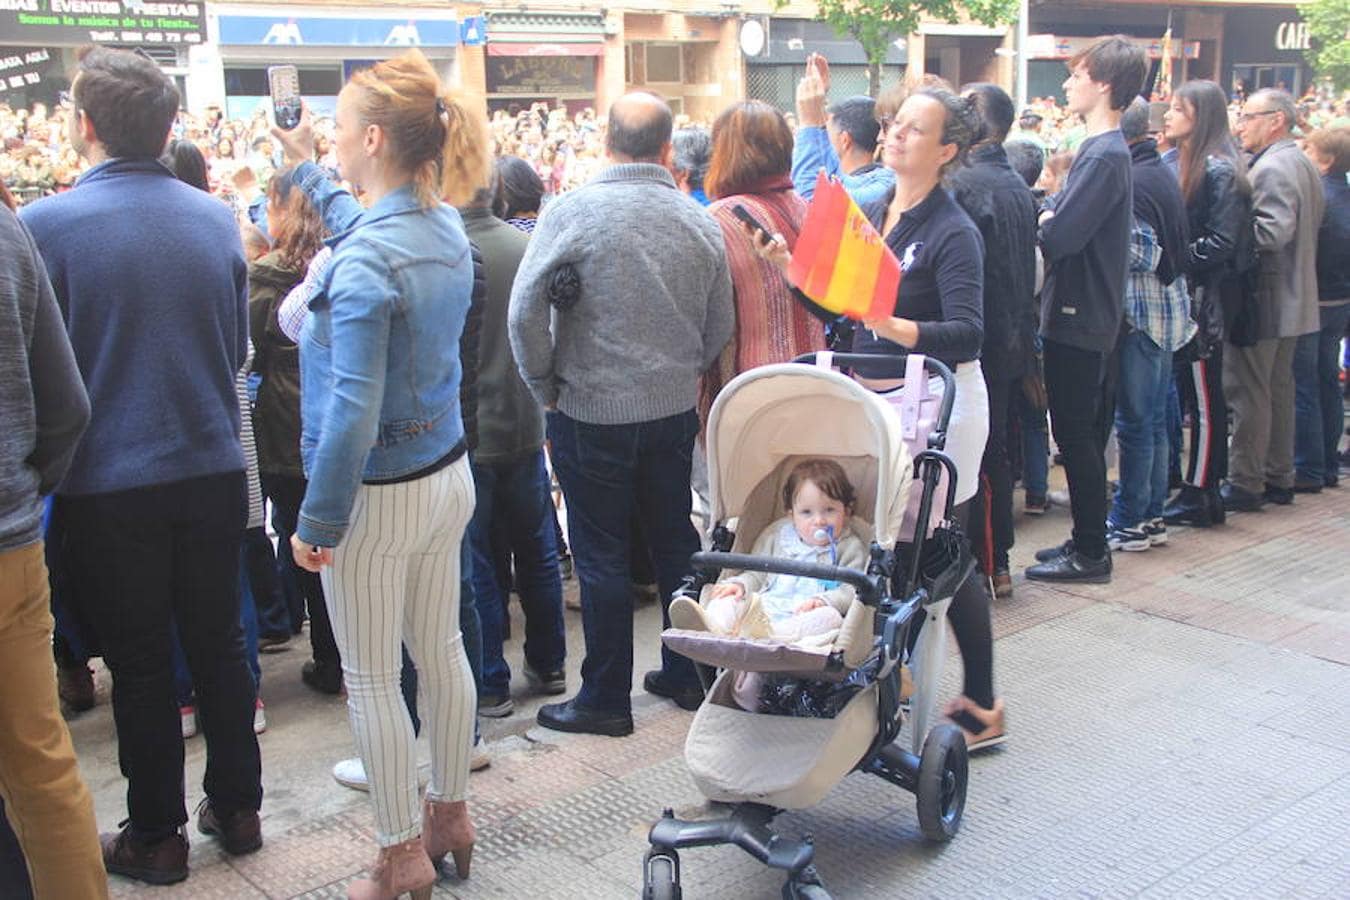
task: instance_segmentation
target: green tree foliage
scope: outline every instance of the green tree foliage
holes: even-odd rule
[[[839,35],[852,37],[862,45],[869,63],[870,92],[874,97],[879,93],[882,68],[888,49],[893,41],[918,31],[921,19],[928,18],[951,23],[960,22],[962,10],[972,20],[992,27],[1015,20],[1019,5],[1018,0],[818,0],[817,5],[822,19],[831,25]],[[1319,0],[1345,5],[1349,0]]]
[[[1330,77],[1338,89],[1350,88],[1350,0],[1313,0],[1298,7],[1303,19],[1309,26],[1312,48],[1306,54],[1309,63],[1318,75]]]

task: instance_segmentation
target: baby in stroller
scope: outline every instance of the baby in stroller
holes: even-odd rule
[[[818,635],[823,641],[837,633],[856,594],[853,586],[809,577],[751,571],[738,573],[707,588],[703,605],[679,596],[670,605],[671,627],[735,636],[797,642]],[[808,458],[797,463],[790,472],[782,493],[787,515],[774,521],[758,535],[752,550],[753,555],[861,569],[866,569],[868,548],[851,523],[857,493],[839,463],[823,458]]]

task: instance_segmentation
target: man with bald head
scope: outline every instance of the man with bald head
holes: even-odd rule
[[[1291,137],[1296,111],[1293,99],[1283,91],[1266,89],[1249,96],[1238,119],[1237,131],[1244,149],[1253,155],[1251,168],[1253,228],[1260,266],[1253,314],[1231,324],[1223,371],[1224,390],[1234,415],[1228,482],[1221,487],[1221,498],[1227,511],[1254,511],[1268,501],[1283,505],[1293,502],[1295,421],[1294,354],[1298,338],[1320,329],[1316,267],[1317,239],[1325,205],[1319,173]]]
[[[512,288],[509,317],[510,342],[524,382],[549,413],[548,430],[554,466],[567,499],[568,525],[580,588],[586,649],[580,692],[572,699],[540,709],[538,723],[554,730],[621,736],[632,733],[633,599],[630,562],[631,522],[636,515],[648,542],[665,610],[700,544],[691,522],[690,462],[699,425],[696,410],[698,376],[717,358],[733,331],[732,290],[721,230],[708,213],[680,192],[670,172],[673,121],[669,107],[653,94],[633,93],[620,98],[610,109],[607,142],[609,165],[584,186],[555,198],[542,212]],[[663,649],[662,668],[646,674],[644,688],[692,710],[703,696],[692,663]]]

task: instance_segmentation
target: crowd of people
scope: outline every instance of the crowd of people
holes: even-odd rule
[[[305,115],[293,130],[183,118],[174,85],[145,57],[100,47],[82,53],[69,104],[19,117],[24,140],[68,141],[79,184],[0,215],[0,416],[0,600],[8,702],[0,703],[0,797],[37,897],[106,897],[106,872],[161,885],[189,877],[182,739],[200,727],[209,751],[196,826],[236,856],[262,848],[260,653],[310,629],[304,683],[327,695],[345,691],[357,755],[333,776],[371,793],[379,855],[350,898],[428,897],[446,856],[468,878],[476,835],[467,803],[469,772],[487,764],[476,717],[512,714],[504,615],[512,592],[524,611],[523,673],[533,692],[569,694],[562,585],[568,557],[578,582],[585,652],[575,693],[538,711],[544,728],[619,737],[633,733],[634,584],[655,583],[664,621],[760,638],[819,635],[848,611],[838,584],[737,577],[671,605],[702,540],[691,519],[711,403],[738,373],[828,348],[877,355],[849,374],[899,409],[906,390],[890,356],[931,355],[953,371],[955,396],[945,449],[955,465],[954,511],[983,565],[957,587],[948,613],[963,661],[962,691],[945,709],[975,751],[1008,738],[993,674],[991,599],[1010,595],[1017,481],[1027,515],[1045,512],[1052,429],[1067,479],[1073,533],[1024,572],[1031,581],[1109,583],[1114,554],[1167,544],[1169,524],[1200,528],[1338,484],[1342,425],[1339,346],[1350,318],[1350,128],[1332,123],[1300,135],[1296,101],[1276,89],[1245,96],[1235,117],[1217,84],[1187,82],[1161,112],[1139,97],[1148,66],[1140,48],[1111,36],[1070,60],[1065,109],[1082,135],[1037,145],[1008,94],[993,84],[949,85],[935,78],[829,103],[829,63],[813,54],[798,88],[794,119],[758,100],[733,103],[706,130],[678,120],[657,96],[629,93],[598,118],[539,108],[486,116],[445,87],[417,50],[353,75],[330,123]],[[904,270],[891,313],[853,323],[824,309],[789,275],[819,171],[839,178]],[[812,458],[791,470],[778,519],[755,545],[791,559],[859,558],[854,488],[835,461]],[[59,705],[93,705],[93,656],[108,666],[128,819],[101,839]],[[643,689],[692,710],[705,700],[693,664],[665,648]],[[430,737],[431,767],[419,774],[414,738]],[[565,497],[565,530],[553,507],[550,467]],[[1118,444],[1118,479],[1108,483],[1109,445]]]

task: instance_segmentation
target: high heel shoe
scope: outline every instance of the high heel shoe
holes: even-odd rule
[[[438,872],[447,852],[453,857],[457,875],[462,879],[469,877],[471,858],[476,836],[474,827],[468,813],[466,801],[442,802],[426,800],[423,807],[423,827],[422,840],[426,853],[430,858],[434,867]]]
[[[423,838],[414,838],[399,844],[381,848],[371,872],[371,878],[354,880],[348,887],[348,900],[394,900],[406,893],[414,900],[429,900],[436,880],[436,871],[423,845]]]

